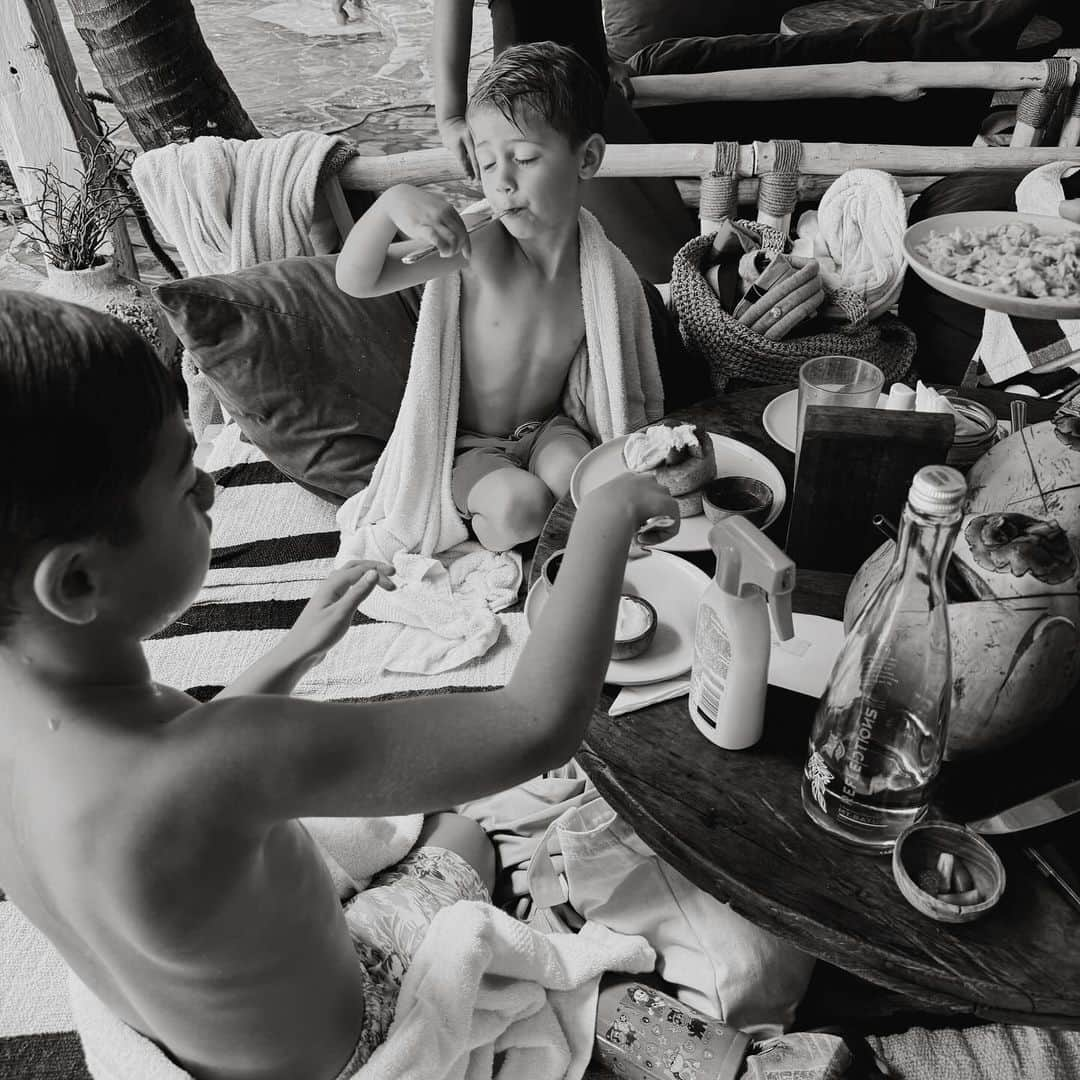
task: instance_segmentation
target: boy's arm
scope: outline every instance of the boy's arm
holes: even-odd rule
[[[435,103],[435,115],[441,141],[456,157],[468,177],[475,180],[479,175],[474,146],[465,121],[467,98],[467,84],[473,25],[472,0],[436,0],[434,7],[431,53]]]
[[[320,703],[286,698],[239,698],[194,709],[174,728],[180,755],[190,759],[180,768],[174,753],[171,768],[200,779],[198,800],[238,820],[261,824],[302,816],[370,816],[431,811],[505,788],[564,762],[577,748],[596,701],[608,665],[627,548],[633,531],[651,514],[676,515],[673,501],[650,477],[625,474],[590,495],[578,514],[558,581],[507,686],[501,690],[357,704]]]
[[[346,632],[359,605],[376,585],[388,590],[397,588],[391,579],[396,569],[387,563],[356,560],[335,571],[318,586],[292,628],[276,646],[248,668],[218,694],[217,699],[260,694],[290,694],[300,679],[323,659],[330,648],[340,640]]]
[[[458,212],[442,197],[404,184],[386,190],[353,226],[338,257],[335,273],[338,286],[348,294],[359,297],[376,296],[398,291],[464,267],[471,252],[470,238]],[[402,264],[402,256],[429,244],[434,244],[439,252],[410,265]],[[405,242],[393,243],[399,231],[411,239]]]

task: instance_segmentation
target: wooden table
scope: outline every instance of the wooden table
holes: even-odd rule
[[[1012,841],[993,841],[1007,867],[1008,887],[996,908],[974,923],[957,926],[935,923],[908,905],[893,882],[889,859],[853,852],[815,826],[802,810],[799,788],[815,700],[769,687],[765,738],[750,751],[730,752],[713,747],[691,726],[685,697],[614,719],[607,712],[617,688],[605,687],[579,758],[601,792],[656,851],[692,881],[793,944],[845,970],[916,1000],[922,1009],[977,1014],[986,1018],[1080,1029],[1080,915],[1042,879]],[[1080,774],[1080,725],[1066,722],[1080,703],[1074,700],[1058,724],[1001,755],[944,766],[938,811],[958,821],[987,813]],[[753,444],[775,462],[790,486],[794,456],[771,442],[760,423],[762,408],[782,387],[736,393],[671,415]],[[848,576],[800,570],[794,610],[840,617]],[[547,555],[565,545],[574,510],[569,498],[555,507],[535,551],[533,579]],[[1031,423],[1054,411],[1043,402],[1030,402]],[[770,530],[781,543],[786,525],[783,515]],[[1006,395],[978,394],[1001,409]],[[691,557],[711,572],[711,554]]]
[[[854,22],[907,13],[922,7],[935,6],[915,0],[820,0],[791,9],[783,16],[780,25],[781,34],[790,35],[812,31],[844,28]],[[1021,59],[1040,59],[1053,55],[1062,37],[1062,27],[1055,20],[1036,14],[1028,24],[1017,43],[1017,56]]]

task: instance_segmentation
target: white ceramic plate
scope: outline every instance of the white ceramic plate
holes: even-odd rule
[[[762,415],[762,421],[766,432],[775,442],[788,451],[795,453],[797,429],[797,418],[798,392],[797,388],[781,394],[768,403]],[[889,396],[880,393],[877,408],[884,408]]]
[[[757,478],[772,488],[774,498],[771,512],[765,523],[766,527],[778,517],[786,501],[786,487],[778,469],[760,452],[732,438],[710,433],[716,455],[718,477],[736,475]],[[585,494],[625,471],[622,450],[627,436],[620,436],[597,447],[579,461],[572,475],[570,489],[575,506],[579,506]],[[703,551],[708,549],[708,534],[712,524],[703,514],[682,520],[679,533],[655,547],[668,551]]]
[[[605,679],[609,683],[622,686],[643,685],[678,676],[690,670],[693,660],[693,643],[698,603],[710,580],[704,572],[686,560],[654,549],[651,555],[627,561],[622,592],[645,597],[657,611],[658,621],[656,634],[650,647],[644,654],[631,660],[610,662]],[[528,625],[532,628],[551,590],[540,576],[528,593],[524,607]]]
[[[927,262],[916,250],[926,239],[930,232],[948,233],[958,228],[964,230],[1027,222],[1035,225],[1044,234],[1061,234],[1080,231],[1079,225],[1057,217],[1006,211],[968,211],[941,215],[927,219],[908,228],[903,239],[904,256],[915,273],[934,289],[965,304],[1021,317],[1054,320],[1080,318],[1080,294],[1069,297],[1051,298],[1027,298],[994,292],[988,289],[959,282],[932,269]]]

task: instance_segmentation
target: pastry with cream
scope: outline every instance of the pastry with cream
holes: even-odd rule
[[[627,468],[633,472],[649,472],[676,500],[681,518],[702,514],[702,487],[716,478],[717,472],[714,445],[707,431],[694,424],[665,422],[629,434],[623,448],[623,457]]]

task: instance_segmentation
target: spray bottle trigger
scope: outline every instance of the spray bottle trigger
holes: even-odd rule
[[[792,593],[788,591],[769,596],[769,606],[772,623],[778,640],[783,641],[791,639],[794,635],[792,608]]]

